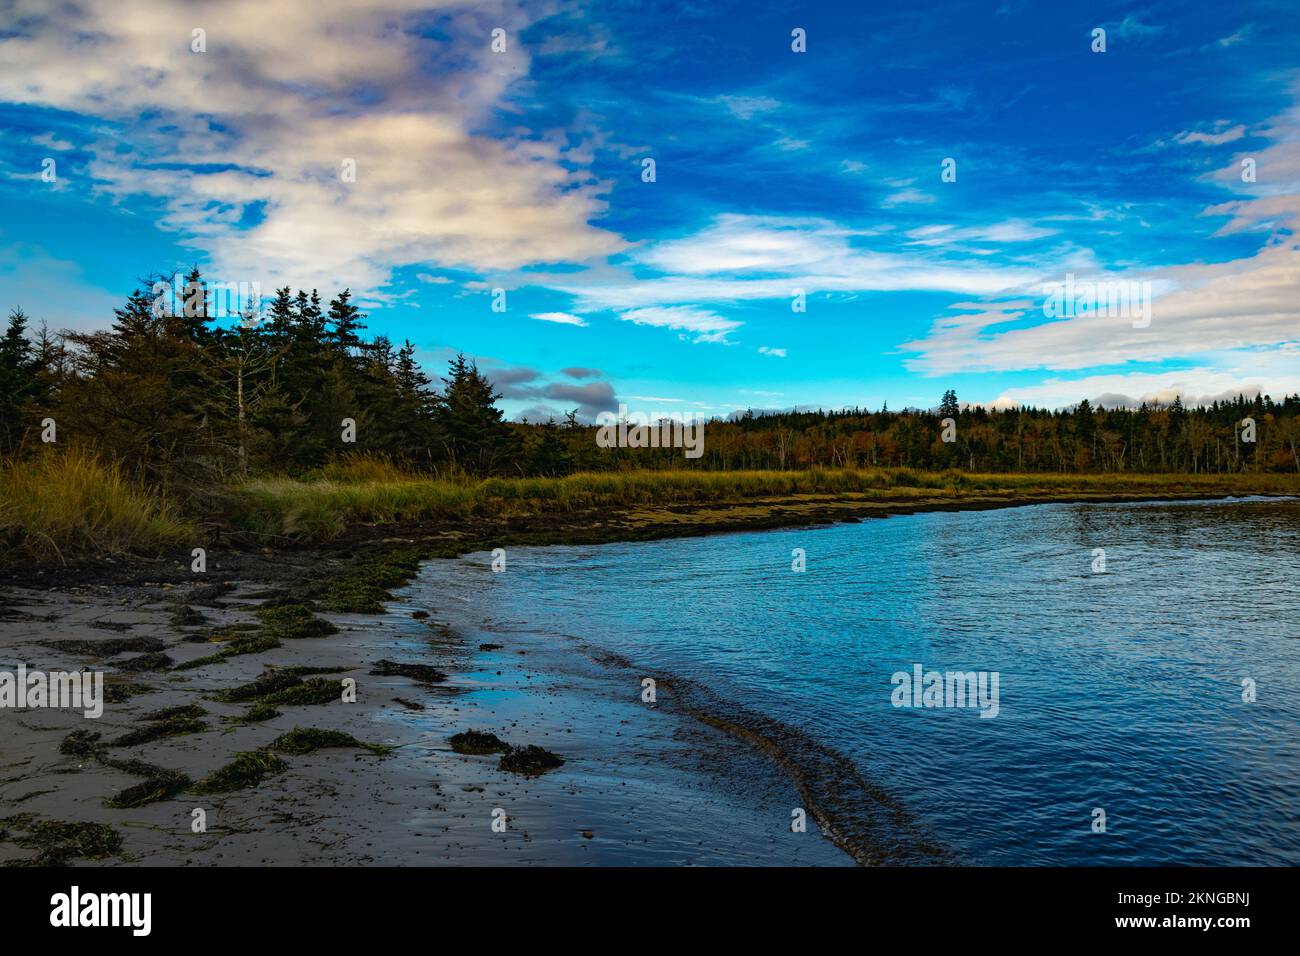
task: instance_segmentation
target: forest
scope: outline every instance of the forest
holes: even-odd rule
[[[1132,408],[1095,408],[1086,400],[1067,410],[963,406],[949,389],[934,408],[748,411],[706,423],[703,456],[687,460],[677,448],[601,448],[594,427],[569,412],[560,422],[509,422],[496,405],[499,395],[474,362],[458,355],[436,382],[416,361],[414,344],[366,334],[366,318],[344,289],[325,304],[318,293],[281,288],[259,311],[235,320],[213,319],[205,283],[196,268],[186,277],[187,296],[176,306],[151,294],[149,280],[130,296],[103,332],[52,332],[14,308],[0,344],[0,453],[12,461],[37,454],[42,445],[74,446],[114,463],[149,486],[183,498],[192,490],[266,475],[311,476],[332,462],[358,455],[383,458],[405,469],[443,476],[549,476],[628,469],[730,470],[901,467],[986,473],[1173,473],[1300,472],[1300,397],[1241,396],[1204,407],[1184,407],[1181,402]]]

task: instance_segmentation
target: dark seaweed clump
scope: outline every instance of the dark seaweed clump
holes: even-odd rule
[[[269,744],[268,749],[291,754],[307,754],[319,749],[332,748],[353,748],[362,749],[378,755],[384,755],[391,752],[391,747],[363,742],[344,732],[314,728],[296,728],[280,736]]]
[[[510,749],[509,745],[492,733],[470,730],[450,736],[449,741],[454,752],[467,755],[484,755],[494,753],[507,753]]]
[[[199,658],[176,665],[173,670],[188,670],[223,661],[236,656],[258,653],[280,647],[281,641],[268,635],[256,635],[236,638],[215,654]]]
[[[209,725],[203,720],[186,716],[172,716],[166,718],[152,720],[146,725],[128,732],[110,742],[110,746],[120,747],[127,746],[137,746],[164,738],[184,735],[206,731]]]
[[[155,692],[155,688],[133,682],[113,681],[105,683],[104,692],[104,698],[106,703],[121,703],[135,696]]]
[[[194,793],[205,794],[224,793],[255,786],[267,776],[283,772],[288,766],[273,754],[264,750],[237,753],[232,762],[210,774],[193,787]]]
[[[120,834],[110,826],[100,823],[55,821],[51,820],[37,822],[29,813],[0,820],[0,835],[21,847],[35,849],[37,856],[14,864],[22,866],[64,866],[74,859],[101,859],[121,853],[122,845]],[[10,836],[10,829],[23,832],[24,836]]]
[[[100,747],[101,733],[82,729],[74,731],[66,736],[60,744],[59,750],[62,754],[81,757],[89,757],[95,754]]]
[[[342,699],[342,689],[339,681],[322,678],[313,678],[305,681],[298,680],[295,684],[261,698],[261,702],[268,704],[299,705],[317,705],[330,703]]]
[[[130,809],[166,799],[184,790],[192,785],[192,780],[180,772],[145,766],[152,772],[141,782],[121,790],[116,797],[109,798],[104,801],[105,806],[114,809]]]
[[[535,745],[528,745],[521,748],[512,748],[500,758],[499,768],[509,772],[530,775],[539,775],[563,765],[564,760],[553,753]]]
[[[208,624],[208,618],[203,613],[188,605],[182,605],[174,611],[171,617],[171,625],[179,627],[197,626]]]
[[[254,681],[219,692],[214,697],[220,701],[234,703],[258,699],[280,690],[302,684],[302,678],[289,669],[276,669],[266,671]]]
[[[175,662],[171,657],[164,653],[147,653],[115,663],[119,670],[131,672],[138,672],[156,670],[165,670],[171,668]]]
[[[390,589],[400,586],[417,575],[421,557],[419,552],[411,550],[388,551],[351,568],[321,589],[320,599],[328,609],[344,613],[382,613],[384,602],[393,600]]]
[[[280,711],[270,704],[263,702],[253,703],[241,716],[223,718],[227,723],[245,724],[262,722],[280,716]]]
[[[376,662],[375,669],[371,670],[370,674],[376,676],[404,676],[422,683],[438,683],[446,680],[448,675],[433,666],[421,664],[400,663],[385,659]]]
[[[196,704],[189,704],[159,709],[143,715],[142,719],[148,721],[165,721],[177,718],[200,718],[206,715],[206,711],[200,706]]]
[[[337,627],[328,621],[315,616],[307,605],[299,604],[287,604],[272,606],[263,606],[256,611],[258,618],[262,621],[266,634],[272,637],[284,639],[297,639],[326,636],[337,633]]]
[[[161,639],[149,637],[133,637],[129,638],[111,638],[97,641],[80,639],[59,640],[44,642],[43,646],[66,653],[83,656],[104,657],[111,657],[121,653],[132,652],[155,652],[163,650],[167,646]]]

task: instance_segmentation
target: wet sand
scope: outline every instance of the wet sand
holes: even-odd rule
[[[506,864],[727,865],[852,865],[852,860],[819,834],[812,818],[805,833],[790,832],[790,809],[801,805],[794,786],[767,757],[732,736],[678,713],[640,702],[640,685],[582,653],[522,637],[487,651],[440,623],[437,608],[394,603],[384,615],[321,614],[340,628],[328,637],[284,640],[281,647],[185,670],[122,671],[134,652],[99,659],[48,648],[46,641],[157,638],[177,664],[213,653],[220,646],[186,639],[250,621],[268,582],[259,578],[212,598],[209,584],[63,586],[47,589],[8,587],[0,630],[0,670],[102,669],[109,681],[146,685],[149,691],[106,707],[97,721],[69,709],[0,710],[0,819],[28,813],[49,820],[107,823],[122,836],[122,851],[102,859],[71,859],[77,865],[497,865]],[[134,809],[110,809],[103,802],[141,779],[87,756],[60,753],[60,743],[74,730],[98,731],[106,742],[143,725],[145,713],[192,703],[203,708],[208,729],[132,747],[105,747],[114,760],[136,758],[198,780],[243,752],[261,748],[296,726],[343,731],[362,741],[395,748],[385,757],[348,747],[282,757],[288,768],[252,787],[220,795],[181,794]],[[246,706],[211,700],[211,694],[257,678],[266,666],[346,667],[328,678],[355,678],[357,702],[278,706],[280,716],[258,724],[229,724]],[[564,758],[565,765],[535,778],[502,771],[497,757],[453,753],[447,737],[468,729],[492,732],[513,746],[538,745]],[[437,685],[368,673],[379,659],[433,665],[448,673]],[[15,841],[22,828],[10,826],[9,838],[0,840],[0,864],[31,860],[34,851]],[[202,612],[208,623],[182,627],[171,622],[181,605]],[[192,832],[193,809],[206,811],[206,833]],[[494,814],[508,818],[505,832],[493,831]]]

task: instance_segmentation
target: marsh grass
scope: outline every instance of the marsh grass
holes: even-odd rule
[[[70,450],[44,450],[30,458],[0,462],[0,563],[64,564],[77,559],[108,554],[155,554],[193,540],[193,528],[169,501],[128,478],[118,466],[107,463],[93,454],[75,448]]]
[[[386,462],[369,469],[356,461],[315,480],[268,478],[249,482],[236,488],[236,524],[253,533],[315,541],[330,541],[353,524],[388,524],[433,520],[465,521],[480,518],[516,518],[567,514],[602,508],[625,510],[637,507],[734,503],[760,499],[794,499],[810,496],[853,496],[866,501],[959,500],[980,497],[1016,498],[1020,497],[1300,493],[1297,476],[1268,473],[1220,475],[1152,474],[976,474],[958,471],[927,472],[908,468],[860,470],[816,469],[801,471],[636,471],[577,474],[561,478],[429,478],[406,473]]]

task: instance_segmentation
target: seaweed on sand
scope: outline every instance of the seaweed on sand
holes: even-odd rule
[[[237,753],[232,762],[210,774],[194,785],[193,792],[201,794],[224,793],[256,786],[267,776],[283,772],[288,766],[273,754],[264,750],[245,752]]]
[[[208,618],[203,613],[188,605],[182,605],[175,610],[171,617],[171,625],[181,627],[204,625],[208,623]]]
[[[261,702],[256,702],[249,706],[242,714],[233,716],[225,716],[221,718],[224,723],[242,725],[263,722],[282,715],[280,711],[276,709],[273,705]]]
[[[268,669],[254,681],[221,691],[213,696],[221,702],[234,703],[256,700],[277,691],[302,684],[302,678],[291,669]]]
[[[121,790],[117,795],[104,801],[106,807],[114,809],[131,809],[169,798],[191,786],[193,780],[180,772],[145,766],[153,772],[147,776],[145,780]]]
[[[153,720],[143,726],[130,731],[111,741],[109,745],[114,747],[137,746],[167,737],[179,736],[206,731],[208,727],[207,723],[200,719],[184,716],[173,716],[163,719]]]
[[[35,857],[16,862],[17,866],[62,866],[74,859],[101,859],[119,854],[122,848],[121,835],[108,824],[50,820],[36,821],[29,813],[0,820],[7,838],[18,846],[37,850]],[[22,836],[10,836],[9,827],[26,834]]]
[[[418,573],[421,554],[411,549],[387,552],[356,565],[335,580],[325,585],[320,591],[322,603],[331,610],[346,613],[379,613],[383,611],[383,602],[394,600],[388,589],[399,587]]]
[[[565,761],[553,753],[535,745],[528,745],[521,748],[512,748],[500,758],[499,768],[509,772],[535,776],[563,765]]]
[[[104,699],[106,703],[121,703],[137,695],[153,693],[156,689],[143,684],[126,681],[114,680],[110,679],[105,682],[104,693]]]
[[[163,650],[167,645],[160,639],[149,637],[132,637],[130,638],[112,638],[101,640],[70,639],[42,642],[42,646],[62,652],[81,656],[110,657],[127,652],[155,652]]]
[[[301,705],[324,704],[340,700],[343,694],[340,681],[321,678],[313,678],[305,681],[300,680],[295,684],[261,698],[261,702],[266,704]]]
[[[285,604],[287,605],[264,606],[258,609],[257,616],[262,621],[266,634],[275,638],[296,639],[327,636],[337,633],[338,628],[330,622],[314,615],[310,607],[302,604]]]
[[[391,752],[392,748],[384,745],[365,743],[344,732],[314,728],[300,728],[297,727],[277,738],[268,745],[268,749],[291,754],[307,754],[319,749],[332,748],[353,748],[362,749],[378,755],[385,755]]]
[[[255,635],[233,639],[228,644],[215,654],[195,659],[176,665],[172,670],[188,670],[223,661],[236,656],[258,653],[280,647],[282,643],[277,638],[266,635]]]
[[[131,672],[138,672],[150,670],[167,670],[175,663],[171,657],[164,653],[146,653],[114,664],[119,670]]]
[[[454,752],[465,755],[484,755],[494,753],[507,753],[510,749],[509,745],[492,733],[471,730],[458,733],[448,739]]]
[[[102,737],[102,733],[83,729],[74,731],[69,734],[61,741],[59,749],[62,754],[81,757],[89,757],[95,754],[102,746],[99,742]]]
[[[388,659],[381,659],[369,673],[375,676],[404,676],[424,684],[444,682],[447,678],[447,674],[430,665],[394,662]]]
[[[206,711],[197,704],[188,704],[159,709],[143,715],[141,719],[148,721],[165,721],[177,718],[200,718],[206,715]]]

